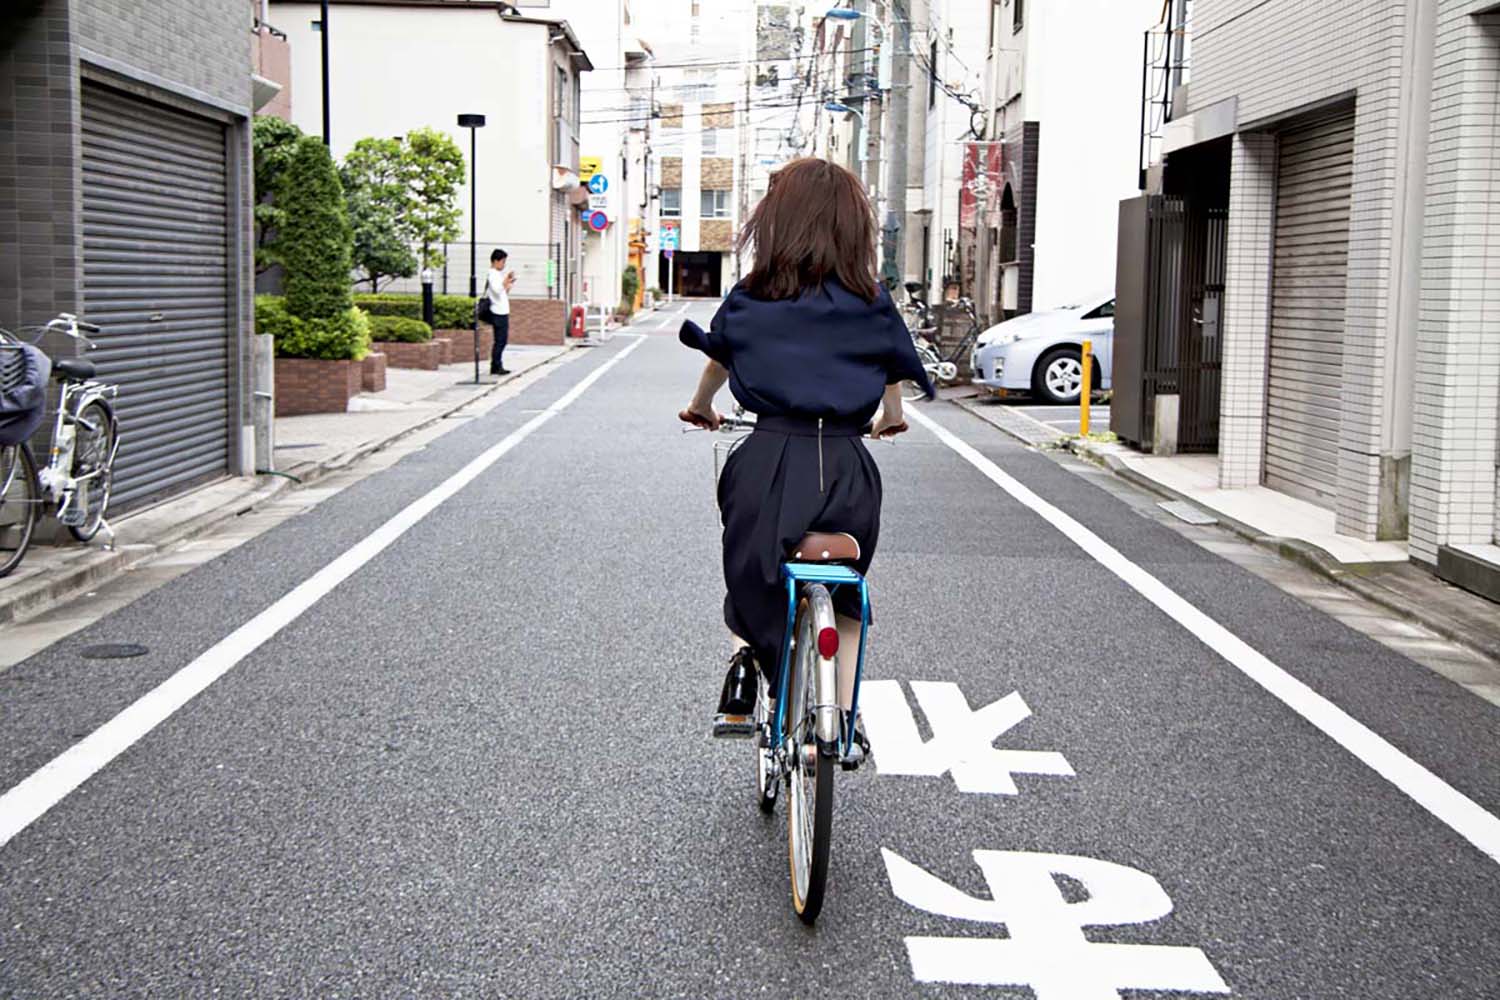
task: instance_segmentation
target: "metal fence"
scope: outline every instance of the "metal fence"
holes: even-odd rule
[[[562,294],[565,274],[562,243],[534,244],[495,241],[475,241],[474,260],[476,271],[476,288],[482,288],[492,251],[498,248],[507,251],[509,267],[517,277],[511,292],[513,296],[532,298],[559,298]],[[444,265],[434,270],[434,289],[437,294],[467,295],[469,291],[470,265],[470,244],[465,241],[446,244],[440,248],[446,259]],[[420,293],[421,285],[420,272],[412,277],[392,279],[381,283],[379,291]],[[358,291],[370,291],[369,283],[365,281],[356,286]],[[414,254],[419,256],[420,248],[413,247]]]

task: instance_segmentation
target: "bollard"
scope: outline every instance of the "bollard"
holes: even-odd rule
[[[1082,343],[1081,363],[1082,367],[1080,397],[1080,435],[1084,437],[1088,436],[1090,432],[1090,408],[1092,385],[1092,358],[1091,341],[1086,339]]]

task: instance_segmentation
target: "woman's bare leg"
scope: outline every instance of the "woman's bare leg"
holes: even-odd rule
[[[854,684],[858,665],[861,624],[859,619],[837,614],[836,619],[839,635],[839,646],[837,656],[838,698],[840,707],[847,712],[852,707],[854,696]]]

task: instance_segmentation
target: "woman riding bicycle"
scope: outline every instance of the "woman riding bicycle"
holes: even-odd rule
[[[712,430],[722,421],[712,399],[727,380],[737,402],[758,416],[755,431],[731,454],[718,483],[726,586],[725,619],[736,647],[723,686],[716,723],[754,711],[757,666],[774,692],[787,619],[786,593],[779,568],[797,541],[810,532],[844,533],[858,542],[857,571],[866,573],[878,540],[882,491],[880,472],[859,438],[864,433],[886,438],[905,431],[900,384],[910,379],[935,396],[898,309],[875,276],[877,226],[872,206],[853,173],[821,159],[794,160],[772,176],[768,191],[740,233],[739,249],[753,248],[755,267],[726,297],[706,332],[691,320],[682,325],[680,341],[708,356],[697,390],[679,419]],[[857,657],[861,613],[855,591],[838,597],[840,674],[853,667],[842,660]]]

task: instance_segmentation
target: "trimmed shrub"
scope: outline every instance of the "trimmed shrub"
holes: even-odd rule
[[[352,268],[352,234],[342,189],[332,157],[321,140],[309,135],[298,140],[281,185],[284,220],[279,236],[279,250],[286,273],[284,303],[289,315],[304,320],[328,320],[330,336],[336,328],[347,336],[356,327],[350,313],[353,307],[350,279]]]
[[[631,265],[625,268],[621,277],[621,289],[623,302],[633,306],[636,295],[640,288],[640,279],[639,274],[635,266]]]
[[[255,327],[257,333],[274,337],[277,356],[331,360],[362,360],[369,351],[370,335],[369,319],[358,309],[353,307],[331,318],[306,319],[291,315],[282,297],[262,295],[255,298]]]
[[[369,319],[371,341],[392,341],[412,343],[424,343],[432,340],[432,328],[420,320],[402,316],[386,315],[371,315]]]
[[[354,303],[372,316],[400,316],[415,319],[422,319],[422,303],[420,295],[403,293],[375,293],[354,295]],[[472,327],[474,300],[462,295],[434,295],[434,329],[468,329]]]

